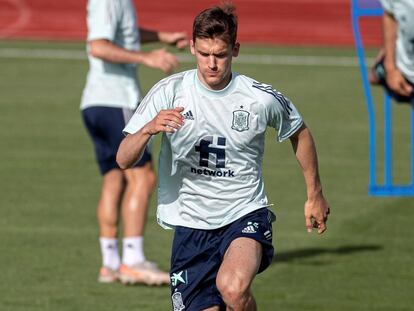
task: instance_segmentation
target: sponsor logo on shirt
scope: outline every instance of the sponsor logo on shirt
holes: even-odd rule
[[[225,168],[225,154],[226,138],[220,137],[206,136],[200,140],[199,144],[195,146],[195,151],[199,153],[200,155],[199,161],[199,165],[203,167],[209,167],[209,158],[211,154],[216,156],[216,162],[215,164],[216,168]]]
[[[194,118],[193,114],[191,110],[187,111],[187,112],[183,114],[184,119],[189,120],[194,120]]]
[[[217,170],[203,169],[191,167],[191,173],[208,176],[217,177],[228,177],[232,178],[235,177],[235,173],[234,171],[229,169],[224,171],[220,170]]]
[[[190,171],[195,174],[216,177],[227,177],[232,178],[236,176],[234,170],[229,169],[225,170],[225,162],[226,158],[225,153],[226,142],[226,138],[220,137],[206,136],[199,141],[198,145],[195,146],[195,151],[199,153],[199,166],[203,167],[205,168],[201,168],[191,167]],[[215,157],[215,163],[210,161],[209,162],[210,155]],[[216,170],[209,168],[209,164],[215,166]]]

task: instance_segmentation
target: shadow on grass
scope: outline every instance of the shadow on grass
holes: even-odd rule
[[[334,248],[312,248],[295,250],[284,252],[276,253],[273,259],[273,263],[277,263],[290,262],[296,260],[312,258],[321,255],[325,254],[344,255],[348,255],[356,253],[365,252],[370,252],[379,251],[383,249],[383,247],[379,245],[360,245],[356,246],[345,246]]]

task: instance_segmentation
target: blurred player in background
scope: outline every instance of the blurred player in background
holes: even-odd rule
[[[383,24],[384,47],[380,52],[374,67],[370,72],[369,79],[372,84],[380,84],[384,86],[395,100],[399,102],[408,102],[414,105],[414,1],[410,0],[380,0],[384,9]]]
[[[100,199],[97,208],[100,242],[103,263],[98,278],[100,282],[113,282],[120,279],[123,283],[164,284],[169,282],[169,274],[159,270],[156,264],[146,260],[143,249],[145,220],[150,197],[156,182],[149,151],[145,149],[143,158],[129,170],[121,171],[116,162],[116,152],[123,137],[122,130],[133,113],[142,97],[137,76],[137,64],[143,64],[149,67],[160,69],[169,74],[179,63],[175,56],[163,49],[158,49],[147,52],[140,51],[140,43],[159,41],[182,48],[188,44],[186,34],[181,32],[158,32],[140,28],[137,23],[136,11],[132,0],[89,0],[87,8],[87,22],[88,28],[87,47],[90,66],[81,102],[81,108],[84,122],[94,144],[96,157],[103,179]],[[122,215],[123,229],[122,260],[119,255],[117,241],[120,215]]]
[[[132,167],[141,157],[150,138],[159,133],[163,133],[160,157],[157,219],[162,227],[175,228],[170,272],[173,309],[191,311],[214,310],[252,311],[258,309],[250,288],[255,275],[265,270],[272,261],[273,254],[271,221],[274,216],[268,209],[269,203],[264,190],[262,167],[266,126],[274,127],[278,141],[290,139],[295,153],[304,175],[308,197],[305,206],[306,227],[310,233],[314,225],[320,234],[325,231],[329,207],[323,195],[319,177],[316,150],[311,134],[292,102],[271,86],[256,81],[243,75],[232,72],[232,58],[238,56],[240,46],[237,40],[237,20],[232,5],[226,4],[222,7],[213,7],[202,12],[194,19],[191,51],[197,62],[197,69],[176,74],[157,83],[144,99],[124,130],[129,135],[122,141],[116,158],[121,168]]]

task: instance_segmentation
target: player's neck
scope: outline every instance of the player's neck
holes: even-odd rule
[[[219,84],[215,85],[211,85],[206,81],[203,78],[199,73],[197,70],[197,78],[200,84],[206,89],[213,92],[219,92],[224,90],[228,88],[232,80],[233,74],[230,70],[230,72]]]

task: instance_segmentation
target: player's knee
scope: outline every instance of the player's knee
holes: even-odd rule
[[[116,229],[118,225],[118,220],[113,217],[111,217],[107,215],[103,215],[99,218],[101,226],[104,226],[109,229],[112,228],[112,229]]]
[[[244,279],[237,275],[231,274],[227,274],[225,275],[221,275],[217,278],[216,283],[218,289],[222,297],[226,304],[226,305],[231,306],[243,304],[243,301],[247,300],[249,296],[249,284]]]
[[[154,171],[149,161],[147,164],[141,167],[133,168],[125,171],[125,175],[128,185],[135,189],[135,188],[139,188],[141,190],[146,190],[151,193],[154,188],[156,183],[156,176]]]
[[[99,224],[101,228],[105,228],[107,230],[116,230],[118,225],[118,213],[116,209],[111,209],[107,207],[103,207],[102,205],[99,205],[97,209],[97,216]]]
[[[102,184],[102,195],[112,195],[115,193],[121,192],[123,189],[125,184],[125,180],[122,171],[115,169],[108,172],[103,175]]]

